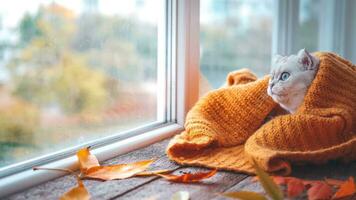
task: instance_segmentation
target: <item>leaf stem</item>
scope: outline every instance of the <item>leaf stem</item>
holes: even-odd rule
[[[33,169],[34,171],[39,170],[44,170],[57,171],[69,173],[73,174],[75,172],[69,169],[52,168],[38,167],[33,167]]]

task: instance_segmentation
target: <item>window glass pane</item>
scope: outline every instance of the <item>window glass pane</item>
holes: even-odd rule
[[[200,26],[201,30],[200,35],[201,52],[200,65],[201,74],[200,89],[202,95],[208,88],[218,88],[224,84],[227,73],[231,71],[243,68],[249,68],[259,76],[263,76],[269,72],[271,53],[273,6],[273,0],[267,0],[263,1],[257,0],[201,0],[200,17]]]
[[[156,103],[158,18],[164,8],[163,1],[135,0],[130,1],[102,0],[38,0],[32,1],[12,0],[0,5],[0,167],[48,153],[122,131],[153,122],[157,120],[157,107]]]
[[[297,50],[304,48],[311,52],[319,50],[318,49],[319,36],[318,38],[319,30],[319,21],[320,5],[320,1],[318,0],[308,1],[310,0],[300,0],[299,7],[299,23],[297,28],[296,41],[296,45],[295,43],[296,48],[295,51],[299,51]]]

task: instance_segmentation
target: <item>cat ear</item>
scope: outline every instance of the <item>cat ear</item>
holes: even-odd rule
[[[298,61],[301,65],[301,68],[304,70],[314,70],[314,65],[312,57],[312,55],[310,55],[308,51],[304,49],[301,49],[298,53]]]

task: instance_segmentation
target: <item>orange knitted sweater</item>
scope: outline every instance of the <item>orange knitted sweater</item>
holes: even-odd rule
[[[306,162],[318,164],[337,159],[345,161],[356,160],[356,66],[350,62],[334,54],[320,52],[315,54],[320,58],[320,65],[317,74],[310,87],[302,104],[295,114],[289,114],[278,116],[264,124],[265,117],[278,105],[268,96],[266,91],[269,79],[267,76],[259,80],[253,81],[253,76],[249,72],[231,74],[228,79],[230,87],[221,88],[211,92],[199,100],[186,117],[185,131],[173,138],[168,145],[167,152],[169,158],[181,164],[188,165],[204,166],[214,168],[231,170],[253,174],[254,170],[251,163],[252,158],[265,170],[272,173],[287,174],[291,173],[291,164],[306,163]],[[231,78],[231,76],[247,76],[252,82],[244,84],[236,84],[236,80],[247,80],[243,78]]]

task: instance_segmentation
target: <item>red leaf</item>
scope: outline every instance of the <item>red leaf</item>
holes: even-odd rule
[[[335,199],[350,196],[356,193],[356,189],[353,177],[349,177],[349,179],[342,184],[340,185],[340,189],[336,192],[333,198]]]
[[[160,176],[170,181],[184,183],[197,182],[203,179],[209,178],[217,173],[217,171],[216,169],[209,172],[203,173],[197,173],[193,174],[189,173],[183,175],[177,176],[179,175],[171,175],[157,174]]]
[[[330,199],[333,193],[331,187],[324,182],[314,182],[311,187],[308,191],[308,199],[311,200],[319,200]]]
[[[291,198],[295,197],[299,195],[303,192],[305,188],[302,180],[295,178],[290,178],[287,185],[287,193],[289,198]]]

